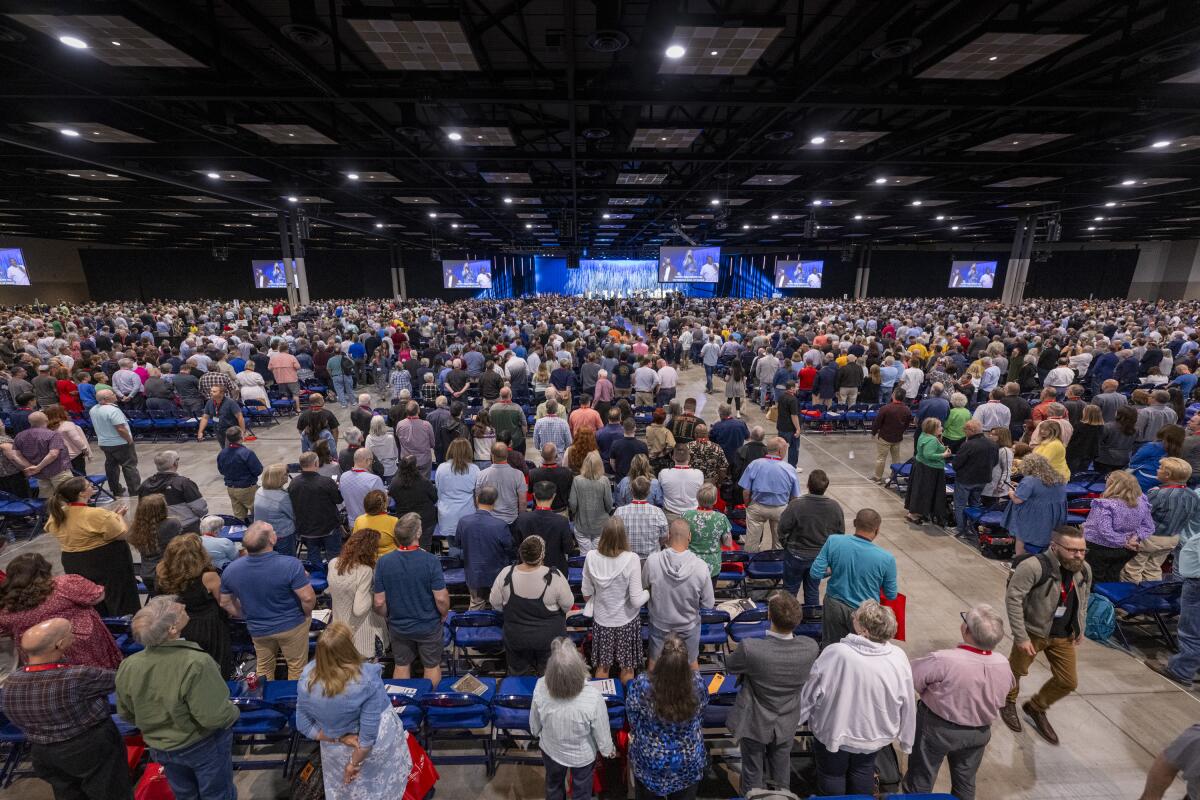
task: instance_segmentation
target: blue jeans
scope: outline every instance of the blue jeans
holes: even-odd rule
[[[798,443],[798,438],[795,432],[782,432],[777,434],[787,442],[789,446],[787,460],[790,465],[795,467],[797,463],[799,450]]]
[[[298,547],[297,537],[293,535],[278,538],[273,550],[276,552],[295,557]]]
[[[966,508],[981,505],[982,501],[982,490],[985,485],[968,485],[956,480],[953,498],[955,519],[959,535],[966,536],[971,533],[967,526],[963,513]]]
[[[334,557],[340,553],[342,543],[341,530],[336,530],[323,537],[304,537],[309,562],[318,563],[323,567]]]
[[[345,407],[350,404],[353,397],[353,380],[352,376],[345,374],[333,376],[333,387],[335,390],[340,404]]]
[[[716,369],[716,365],[704,364],[706,383],[706,391],[712,392],[713,388],[713,377]]]
[[[1170,657],[1167,668],[1175,675],[1186,682],[1192,681],[1200,667],[1200,578],[1184,578],[1180,603],[1182,609],[1178,618],[1177,637],[1179,652]]]
[[[231,728],[214,733],[183,749],[171,751],[150,750],[152,759],[162,765],[167,779],[176,800],[237,800],[237,791],[234,785],[231,753],[233,734]]]
[[[770,382],[765,381],[760,383],[760,406],[765,408],[767,404],[767,400],[769,393],[773,399],[775,399],[777,393],[773,391],[774,388]]]
[[[836,752],[829,752],[819,739],[814,739],[814,746],[817,775],[817,795],[824,796],[831,795],[862,794],[873,795],[875,763],[877,751],[867,754],[853,753],[843,749]]]
[[[786,591],[790,594],[795,595],[803,584],[803,605],[808,606],[820,606],[819,589],[820,581],[813,578],[809,569],[815,559],[802,557],[794,554],[785,548],[784,553],[784,565],[783,584]]]

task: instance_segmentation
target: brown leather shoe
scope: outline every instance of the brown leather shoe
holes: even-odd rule
[[[1015,702],[1008,702],[1000,709],[1000,716],[1008,728],[1014,732],[1021,733],[1022,725],[1016,707]]]
[[[1042,736],[1045,740],[1054,745],[1059,745],[1059,740],[1056,733],[1051,725],[1045,712],[1035,710],[1028,701],[1022,705],[1022,709],[1030,718],[1038,734]]]

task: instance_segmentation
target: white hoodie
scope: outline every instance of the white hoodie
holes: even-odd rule
[[[898,739],[902,752],[911,753],[915,733],[916,711],[915,693],[909,660],[904,652],[890,643],[876,643],[857,634],[849,634],[839,642],[828,646],[816,660],[801,693],[801,720],[807,722],[815,737],[831,752],[872,753]]]
[[[638,617],[641,607],[649,599],[649,594],[642,586],[640,558],[634,552],[626,551],[615,557],[604,556],[598,550],[591,550],[586,556],[583,570],[581,591],[584,597],[590,598],[584,612],[592,615],[595,624],[612,628],[624,626]]]

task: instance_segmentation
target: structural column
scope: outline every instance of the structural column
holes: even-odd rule
[[[301,232],[302,219],[299,211],[292,211],[289,216],[290,222],[289,228],[291,233],[293,258],[293,264],[299,304],[301,307],[309,305],[310,300],[306,272],[303,239]]]
[[[1036,218],[1030,215],[1022,215],[1017,222],[1001,299],[1007,305],[1015,305],[1022,301],[1027,280],[1035,234]]]
[[[293,261],[289,231],[287,213],[282,211],[278,215],[281,257],[283,262],[286,279],[287,305],[294,311],[298,306],[298,296],[295,271]]]
[[[869,244],[858,251],[858,264],[856,270],[856,278],[854,299],[864,299],[868,296],[869,286],[871,254],[872,252]]]

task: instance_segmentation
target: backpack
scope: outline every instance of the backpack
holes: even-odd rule
[[[1115,632],[1117,622],[1115,614],[1115,606],[1106,598],[1097,594],[1092,594],[1089,598],[1085,627],[1085,634],[1088,638],[1098,642],[1106,642]]]

